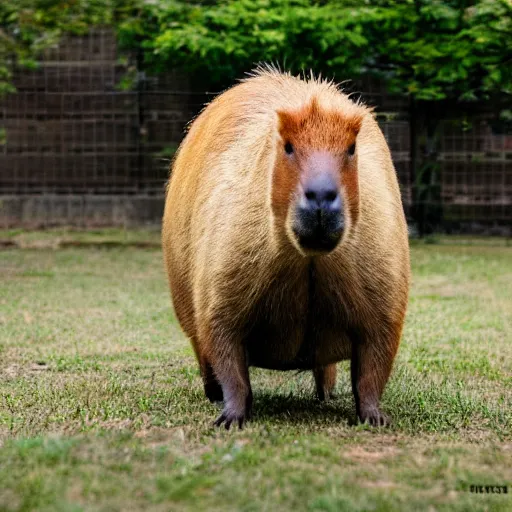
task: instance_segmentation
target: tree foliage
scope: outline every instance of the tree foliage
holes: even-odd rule
[[[228,83],[260,61],[276,62],[295,72],[310,69],[335,77],[340,80],[372,73],[385,80],[393,91],[409,94],[420,100],[467,100],[484,99],[497,92],[512,93],[512,3],[508,0],[394,0],[358,1],[345,0],[317,2],[306,0],[225,0],[204,5],[185,2],[154,2],[142,6],[137,17],[127,19],[119,26],[121,40],[142,47],[147,67],[156,70],[177,66],[198,74],[210,84]]]
[[[477,2],[453,1],[435,1],[394,2],[395,8],[387,10],[380,37],[386,37],[385,50],[377,56],[376,66],[389,69],[390,86],[396,90],[408,93],[420,100],[437,100],[450,99],[471,100],[488,98],[490,94],[500,91],[512,93],[512,5],[506,0],[483,0]]]
[[[155,35],[142,41],[146,63],[153,69],[161,70],[171,66],[178,66],[199,74],[212,84],[228,83],[262,61],[279,63],[294,71],[309,69],[331,73],[343,69],[345,77],[358,73],[366,57],[360,50],[368,45],[368,39],[362,34],[368,9],[357,9],[329,4],[320,5],[307,0],[237,0],[218,3],[214,5],[194,5],[183,2],[163,2],[145,7],[135,26],[128,19],[120,28],[121,40],[127,40],[134,34],[140,36],[150,31]]]
[[[83,33],[92,25],[115,25],[122,45],[138,53],[148,70],[157,71],[180,67],[200,78],[206,88],[227,85],[261,61],[278,63],[294,72],[311,69],[340,80],[373,74],[386,81],[391,90],[408,94],[421,101],[486,99],[496,93],[512,93],[512,0],[205,0],[197,2],[164,0],[21,0],[14,2],[4,0],[0,5],[0,92],[13,89],[10,81],[13,65],[35,66],[41,51],[55,43],[64,32]]]

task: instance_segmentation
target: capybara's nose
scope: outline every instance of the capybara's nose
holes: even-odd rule
[[[297,206],[293,226],[293,231],[300,245],[304,249],[319,252],[328,252],[334,250],[341,238],[344,227],[343,199],[331,174],[325,173],[309,181],[303,186],[304,194],[300,199]]]
[[[340,209],[341,203],[336,183],[330,174],[326,173],[318,176],[308,182],[304,187],[304,191],[307,207],[311,209],[318,210],[332,211]]]

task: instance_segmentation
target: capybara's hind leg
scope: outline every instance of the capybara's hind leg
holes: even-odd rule
[[[224,330],[219,330],[216,335],[212,330],[207,340],[206,356],[211,366],[214,375],[222,389],[224,405],[221,415],[217,418],[214,424],[218,426],[224,425],[227,430],[232,423],[237,423],[241,429],[243,424],[250,414],[252,403],[252,392],[249,377],[249,372],[246,360],[244,346],[239,338],[235,333],[232,337]]]
[[[317,396],[320,401],[324,401],[328,399],[333,396],[333,390],[335,386],[336,380],[336,365],[334,364],[325,366],[317,367],[313,369],[313,373],[315,381],[316,389]]]
[[[388,333],[387,338],[382,336],[372,336],[368,333],[356,336],[353,341],[351,367],[352,386],[355,399],[357,415],[361,422],[366,422],[374,426],[389,426],[390,420],[380,409],[380,399],[390,374],[393,362],[398,346],[400,334],[396,336]]]
[[[190,339],[200,367],[200,373],[203,381],[205,394],[208,399],[212,402],[218,402],[223,400],[223,396],[222,389],[214,374],[211,364],[205,356],[200,344],[195,336],[191,336]]]
[[[218,402],[223,401],[223,393],[222,388],[220,384],[217,380],[213,371],[211,364],[205,359],[201,363],[201,374],[203,381],[204,385],[204,389],[206,397],[212,402]]]

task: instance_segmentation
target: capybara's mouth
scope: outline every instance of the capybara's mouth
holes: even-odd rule
[[[342,230],[335,232],[326,233],[322,230],[318,230],[311,233],[299,233],[295,231],[294,232],[300,247],[306,251],[325,253],[333,251],[339,243],[342,234]]]
[[[330,252],[336,248],[342,236],[344,228],[344,220],[343,216],[340,212],[324,211],[319,210],[315,211],[299,208],[296,215],[293,227],[294,234],[301,248],[309,252],[311,251],[323,253]]]

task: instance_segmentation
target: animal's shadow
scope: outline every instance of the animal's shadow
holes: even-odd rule
[[[265,391],[255,391],[251,419],[264,422],[271,419],[273,423],[283,423],[295,425],[310,425],[318,422],[327,423],[335,425],[347,421],[350,426],[357,425],[357,420],[352,396],[339,391],[336,396],[327,401],[322,402],[312,396],[285,394],[278,395]]]

